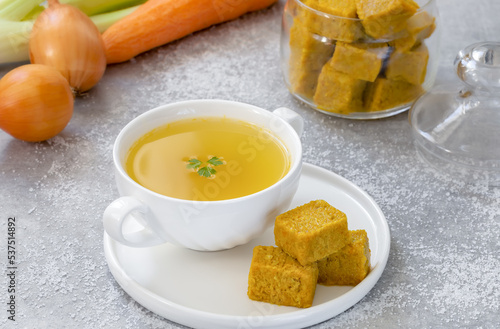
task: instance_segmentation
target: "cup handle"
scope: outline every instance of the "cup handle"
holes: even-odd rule
[[[123,196],[112,202],[106,209],[103,215],[103,222],[105,230],[110,237],[122,244],[132,247],[149,247],[165,243],[151,228],[150,221],[152,215],[148,206],[144,204],[136,198],[129,196]],[[124,223],[127,218],[136,222],[133,224],[140,224],[143,228],[132,232],[124,233],[123,228]]]
[[[273,115],[274,114],[278,116],[291,125],[293,129],[297,132],[298,136],[301,137],[304,130],[304,120],[299,114],[292,110],[285,107],[281,107],[273,111]]]

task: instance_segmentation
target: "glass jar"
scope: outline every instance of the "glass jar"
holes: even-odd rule
[[[409,112],[409,121],[417,150],[423,159],[434,168],[455,178],[477,183],[481,181],[486,183],[490,186],[500,187],[500,42],[491,42],[487,41],[473,44],[466,47],[457,54],[454,70],[458,76],[455,83],[437,86],[422,96],[414,103]]]
[[[439,49],[439,35],[438,12],[436,0],[344,0],[328,1],[320,0],[288,0],[284,9],[281,38],[281,64],[285,82],[292,95],[317,110],[330,115],[353,119],[373,119],[391,116],[407,110],[416,98],[432,87],[437,73]]]

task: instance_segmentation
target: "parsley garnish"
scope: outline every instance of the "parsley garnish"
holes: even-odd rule
[[[202,162],[197,159],[190,159],[188,162],[187,168],[189,169],[193,169],[197,170],[202,163]]]
[[[221,165],[223,164],[223,160],[222,162],[218,157],[211,157],[207,162],[212,165],[215,166]]]
[[[212,167],[218,166],[224,164],[224,163],[220,158],[213,156],[206,163],[206,165],[202,166],[203,162],[199,160],[194,158],[189,160],[187,166],[185,166],[189,169],[193,169],[198,175],[203,177],[210,178],[211,176],[216,174],[216,170]]]

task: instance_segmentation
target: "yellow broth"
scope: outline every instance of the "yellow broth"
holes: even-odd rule
[[[133,144],[128,153],[125,168],[130,177],[149,190],[171,197],[189,200],[222,200],[236,198],[252,194],[271,186],[285,176],[290,167],[290,156],[284,144],[268,130],[247,122],[223,117],[209,117],[205,118],[185,119],[162,126],[146,134]],[[190,160],[199,166],[189,166]],[[211,159],[215,156],[219,161]]]

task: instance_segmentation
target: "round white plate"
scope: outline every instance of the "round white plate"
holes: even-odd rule
[[[323,199],[347,215],[349,229],[363,229],[367,231],[371,252],[371,271],[367,277],[355,287],[347,286],[337,286],[329,287],[318,285],[312,307],[305,309],[274,305],[250,300],[247,296],[247,283],[253,248],[257,245],[274,245],[274,237],[272,227],[259,238],[245,245],[224,251],[212,252],[202,252],[179,248],[169,244],[147,248],[132,248],[119,244],[104,233],[104,245],[105,255],[111,272],[122,288],[134,299],[142,305],[157,314],[177,323],[196,328],[300,328],[319,323],[335,316],[354,305],[368,293],[379,279],[386,265],[390,248],[390,232],[384,215],[373,199],[357,186],[336,174],[310,164],[304,164],[299,188],[294,198],[291,208],[319,199]]]

